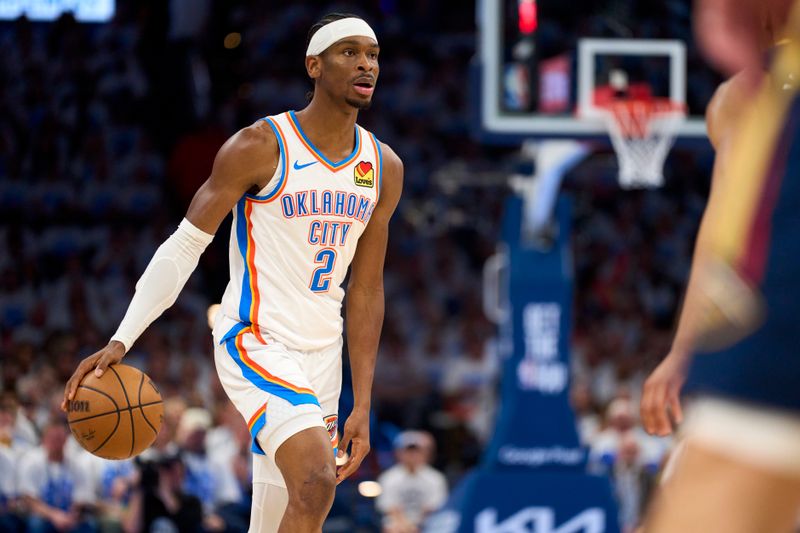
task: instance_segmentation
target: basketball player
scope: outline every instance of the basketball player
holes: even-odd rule
[[[748,109],[757,83],[763,74],[763,53],[777,41],[774,28],[782,28],[787,9],[773,5],[777,2],[785,3],[790,0],[774,0],[751,13],[744,9],[723,17],[723,11],[709,4],[726,0],[706,1],[699,5],[698,15],[711,30],[698,32],[698,40],[707,43],[706,52],[721,68],[733,69],[734,75],[718,87],[706,111],[706,120],[709,139],[716,152],[711,191],[706,212],[701,223],[696,241],[693,265],[686,291],[686,302],[695,291],[699,269],[697,265],[708,250],[707,242],[711,238],[707,215],[719,201],[721,183],[725,178],[724,166],[731,150],[732,141],[742,112]],[[641,417],[646,430],[652,434],[664,436],[673,432],[673,425],[682,422],[683,414],[679,398],[691,358],[690,330],[693,322],[685,306],[680,315],[671,351],[645,382],[641,404]],[[757,20],[759,25],[753,25],[746,36],[720,30],[721,26],[737,24],[740,15],[742,22]]]
[[[643,420],[650,431],[665,434],[671,431],[668,408],[678,422],[681,418],[678,395],[688,367],[690,388],[698,393],[682,428],[685,446],[675,465],[675,470],[652,507],[645,528],[646,532],[793,532],[800,506],[800,363],[797,352],[795,307],[800,298],[800,247],[800,212],[797,205],[798,185],[800,96],[795,74],[800,70],[800,45],[794,40],[774,49],[769,75],[760,77],[754,64],[757,55],[754,36],[769,34],[758,24],[767,21],[766,29],[785,27],[788,36],[796,38],[800,12],[797,8],[786,26],[788,4],[785,0],[761,1],[704,0],[698,9],[698,33],[721,32],[725,34],[702,38],[711,58],[723,65],[746,68],[713,100],[709,123],[710,133],[718,150],[711,195],[698,239],[692,274],[676,338],[677,347],[647,382],[642,407]],[[736,52],[745,42],[751,45],[745,53]],[[725,91],[737,91],[730,98]]]
[[[310,29],[304,67],[314,82],[314,95],[305,109],[267,117],[236,133],[218,151],[210,177],[199,189],[178,229],[157,251],[138,283],[125,318],[108,346],[83,360],[65,387],[65,402],[72,397],[80,380],[89,370],[101,375],[111,363],[118,363],[144,329],[174,301],[227,212],[234,210],[229,252],[231,276],[214,329],[215,362],[222,385],[250,428],[253,440],[254,464],[251,532],[319,532],[332,503],[336,484],[355,472],[369,450],[369,414],[373,371],[384,312],[383,271],[389,220],[400,198],[403,175],[402,162],[391,149],[355,123],[359,110],[369,108],[379,72],[376,34],[365,21],[352,15],[330,14]],[[347,329],[355,403],[337,450],[341,456],[350,447],[350,457],[337,471],[332,450],[337,448],[337,409],[341,378],[343,280],[351,264],[347,303]]]

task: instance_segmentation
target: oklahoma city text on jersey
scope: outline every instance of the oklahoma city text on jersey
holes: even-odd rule
[[[292,194],[283,194],[280,199],[282,214],[284,218],[332,216],[350,218],[362,223],[366,224],[378,202],[364,195],[357,195],[351,192],[326,190],[322,191],[312,190],[308,191],[298,191]],[[331,246],[345,246],[352,222],[315,219],[309,225],[308,243],[312,245]]]

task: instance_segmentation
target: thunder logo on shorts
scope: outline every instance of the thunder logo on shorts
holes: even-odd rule
[[[338,415],[330,415],[325,417],[324,418],[324,422],[329,435],[334,452],[337,453],[339,440],[338,433]]]

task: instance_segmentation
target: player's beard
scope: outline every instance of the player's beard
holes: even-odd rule
[[[359,110],[367,111],[370,107],[372,102],[371,99],[365,101],[361,100],[358,100],[350,98],[345,98],[346,103]]]

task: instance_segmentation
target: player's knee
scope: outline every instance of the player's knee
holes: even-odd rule
[[[326,513],[333,499],[336,485],[335,467],[331,464],[321,462],[317,464],[311,464],[305,469],[299,482],[289,487],[289,504],[299,511],[306,513]]]

